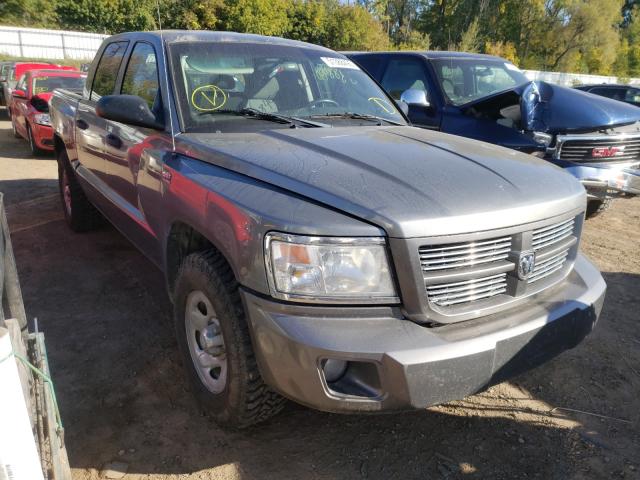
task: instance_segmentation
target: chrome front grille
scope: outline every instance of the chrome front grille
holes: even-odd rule
[[[553,283],[554,278],[561,278],[571,263],[569,259],[574,257],[579,235],[580,215],[533,229],[485,239],[447,244],[423,245],[418,248],[421,269],[423,274],[428,303],[433,307],[445,311],[474,308],[478,304],[484,302],[493,302],[499,304],[501,300],[507,302],[511,298],[542,289]],[[535,262],[533,270],[527,278],[519,278],[517,265],[520,260],[520,252],[535,251]]]
[[[574,139],[561,141],[559,144],[558,158],[579,163],[624,163],[640,161],[640,138],[612,139],[592,139],[594,138]]]
[[[428,247],[421,247],[419,251],[421,264],[423,271],[432,271],[450,269],[470,266],[498,261],[502,259],[506,259],[511,249],[511,236],[486,241],[474,242],[440,246]]]
[[[478,278],[466,281],[427,286],[427,293],[430,300],[433,304],[440,306],[449,306],[487,298],[506,292],[507,286],[506,273]]]
[[[534,251],[537,251],[550,246],[571,236],[574,230],[575,219],[572,218],[563,222],[534,230],[533,234],[532,247]]]
[[[535,264],[534,269],[528,280],[529,283],[533,283],[549,276],[562,269],[566,261],[569,254],[569,249],[565,249],[550,257]]]

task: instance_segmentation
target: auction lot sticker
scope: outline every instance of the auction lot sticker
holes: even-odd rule
[[[331,57],[321,57],[321,60],[327,65],[332,68],[340,68],[360,70],[358,66],[350,60],[341,58]]]

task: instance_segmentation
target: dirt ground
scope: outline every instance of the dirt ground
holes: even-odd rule
[[[13,139],[7,120],[0,122],[0,189],[5,195],[27,314],[38,319],[40,328],[45,331],[49,358],[66,430],[66,438],[74,480],[98,479],[105,464],[116,460],[127,465],[127,479],[343,479],[538,478],[543,479],[640,478],[640,198],[615,201],[609,213],[588,222],[581,247],[601,269],[609,286],[598,329],[581,345],[539,368],[463,401],[411,413],[376,416],[344,416],[317,412],[293,405],[268,423],[240,432],[221,430],[198,410],[189,392],[171,325],[170,309],[161,274],[111,226],[89,234],[75,235],[64,225],[57,195],[56,166],[52,158],[31,158],[25,141]]]

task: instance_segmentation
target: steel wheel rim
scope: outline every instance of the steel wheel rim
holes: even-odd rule
[[[217,315],[210,301],[202,291],[196,290],[188,295],[185,307],[185,331],[189,350],[194,368],[203,384],[211,393],[218,394],[225,390],[226,384],[228,365],[223,335]]]
[[[71,192],[70,188],[68,175],[66,169],[63,168],[62,177],[62,191],[64,204],[67,215],[71,216],[72,211],[71,196]]]

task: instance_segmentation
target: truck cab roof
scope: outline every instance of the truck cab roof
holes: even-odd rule
[[[282,46],[289,46],[333,52],[327,48],[305,42],[274,37],[252,34],[218,31],[182,30],[155,30],[157,31],[135,32],[126,32],[109,37],[109,42],[113,42],[121,40],[141,39],[152,40],[162,40],[166,43],[192,42],[229,43],[261,43]]]
[[[346,55],[405,55],[420,56],[429,59],[442,59],[447,58],[470,59],[483,59],[488,60],[507,61],[504,59],[497,56],[485,54],[450,51],[387,51],[371,52],[351,51],[341,52]]]

